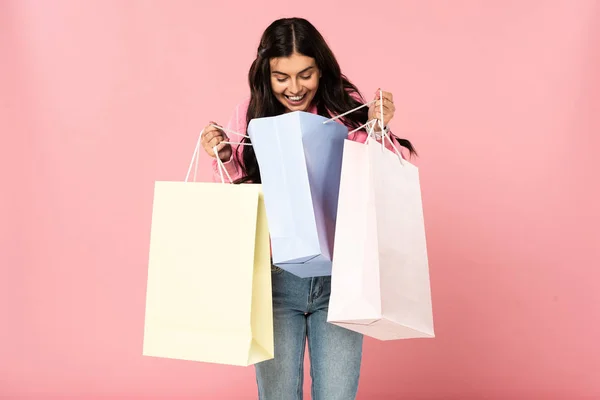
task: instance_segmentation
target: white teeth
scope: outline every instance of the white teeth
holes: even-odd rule
[[[299,101],[305,96],[303,95],[301,96],[293,96],[295,97],[289,96],[285,96],[288,97],[290,100],[295,101]]]

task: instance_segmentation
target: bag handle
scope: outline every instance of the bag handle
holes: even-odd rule
[[[196,162],[196,166],[194,172],[194,182],[196,178],[197,165],[198,159],[198,155],[201,139],[204,132],[204,129],[202,129],[199,135],[190,163],[184,182],[187,182],[191,171],[192,166],[195,160]]]
[[[373,119],[353,130],[348,133],[349,135],[358,131],[364,128],[366,128],[368,135],[365,143],[366,145],[371,138],[376,136],[374,129],[375,123],[380,126],[382,134],[381,140],[382,147],[385,147],[385,140],[387,139],[403,164],[402,156],[390,136],[388,131],[384,127],[384,117],[383,100],[380,103],[380,119]],[[367,107],[376,102],[378,100],[373,100],[355,108],[322,122],[326,124],[358,110],[364,107]],[[383,99],[382,89],[379,89],[380,99]]]
[[[217,167],[219,171],[220,177],[223,184],[225,183],[223,173],[224,171],[230,183],[234,183],[231,177],[225,167],[219,156],[217,146],[214,146],[213,149],[214,155],[215,153],[217,163]]]
[[[199,155],[200,145],[204,130],[203,128],[199,135],[188,169],[185,179],[185,182],[187,182],[189,178],[191,172],[192,166],[195,162],[194,170],[194,174],[193,181],[196,182],[196,177],[198,166]],[[218,153],[217,146],[212,148],[217,162],[217,166],[221,179],[222,183],[225,183],[223,172],[224,171],[231,184],[233,181],[225,167],[223,163],[220,159]],[[232,134],[237,135],[241,137],[249,138],[249,136],[241,134],[214,124],[209,125],[216,128]],[[251,143],[239,142],[222,141],[221,144],[240,145],[252,145]]]
[[[385,140],[387,139],[394,150],[401,164],[404,165],[404,161],[402,155],[395,145],[388,133],[384,131],[383,133],[381,145],[382,145],[382,149],[385,148]],[[367,129],[368,135],[366,141],[365,139],[365,144],[368,144],[370,137],[374,136],[374,132],[373,128],[376,123],[381,124],[380,120],[374,120],[369,121]]]
[[[379,120],[373,119],[353,130],[348,133],[349,135],[363,129],[368,127],[378,121],[383,136],[389,135],[388,131],[384,127],[384,123],[383,101],[381,101],[380,106],[380,111],[381,117]],[[322,122],[326,124],[358,110],[365,107],[368,107],[376,102],[378,100],[373,100],[348,111]],[[383,99],[382,90],[379,90],[380,95],[380,99]]]
[[[376,100],[371,100],[373,101],[368,102],[348,111],[331,118],[325,121],[323,121],[323,125],[328,123],[336,120],[340,118],[358,110],[362,108],[367,107],[376,102]],[[355,130],[359,130],[365,127],[368,123],[368,122],[364,125]],[[349,133],[353,133],[354,131],[353,131]]]

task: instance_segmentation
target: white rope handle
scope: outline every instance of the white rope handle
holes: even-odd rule
[[[401,164],[404,165],[404,161],[403,157],[401,153],[397,148],[390,137],[389,136],[385,136],[384,139],[387,138],[391,145],[397,155],[399,159]]]
[[[217,151],[216,145],[213,149],[215,156],[217,164],[217,169],[219,173],[221,180],[222,183],[225,183],[223,173],[224,168],[218,154],[218,149]]]
[[[385,130],[384,119],[383,103],[383,99],[382,90],[381,89],[379,90],[380,94],[380,119],[379,123],[382,133],[382,144],[384,143],[386,134]]]
[[[213,146],[213,151],[216,157],[217,165],[218,170],[223,184],[225,183],[223,172],[225,173],[230,183],[234,183],[231,177],[220,158],[218,152],[217,146]]]
[[[373,121],[369,121],[365,124],[364,124],[353,130],[348,133],[348,135],[350,135],[369,126],[374,120]]]
[[[192,166],[195,160],[196,162],[196,170],[197,168],[197,162],[200,144],[204,129],[200,132],[200,133],[192,156],[185,179],[185,182],[187,182],[191,171]],[[196,171],[194,171],[194,182],[196,175]]]
[[[392,139],[389,134],[385,131],[384,122],[383,99],[382,89],[379,90],[380,94],[380,120],[378,121],[381,129],[382,135],[382,147],[385,147],[385,141],[387,137],[387,139],[398,156],[401,164],[403,165],[403,159],[402,155],[399,151],[394,144]]]
[[[364,107],[367,107],[376,102],[378,100],[373,100],[368,102],[346,112],[322,122],[326,124],[358,110]],[[383,100],[382,91],[383,90],[379,89],[381,102],[380,105],[380,111],[381,117],[379,123],[384,136],[386,134],[384,129],[383,120]],[[364,128],[369,126],[373,121],[368,121],[368,122],[349,132],[348,135],[350,135]]]
[[[379,138],[375,135],[374,127],[378,124],[381,124],[380,120],[376,119],[374,119],[370,121],[371,123],[368,128],[368,135],[366,141],[365,139],[365,144],[369,144],[368,143],[371,138],[375,138],[376,142]],[[385,148],[385,143],[384,145],[385,139],[385,133],[381,138],[381,146],[382,152]]]
[[[210,124],[210,126],[214,127],[228,133],[242,137],[247,138],[251,138],[247,135],[241,134],[232,130],[231,130],[215,124]]]
[[[252,145],[252,143],[242,142],[235,142],[223,141],[219,143],[222,144],[239,145],[253,146]]]
[[[393,142],[393,141],[390,136],[384,133],[382,137],[382,151],[385,146],[384,143],[386,139],[387,139],[394,150],[394,151],[398,157],[401,164],[402,165],[404,165],[404,161],[402,155],[398,149]],[[380,120],[374,120],[376,119],[369,121],[367,129],[368,135],[367,140],[366,138],[365,144],[368,144],[370,137],[374,137],[374,128],[373,130],[374,125],[378,123],[381,124]]]
[[[199,135],[188,169],[185,179],[185,182],[188,182],[192,167],[195,163],[193,180],[195,183],[197,173],[199,156],[200,144],[204,130],[203,128]],[[225,183],[223,172],[224,171],[228,178],[231,183],[234,183],[223,163],[220,159],[218,153],[217,145],[213,147],[213,151],[217,162],[217,168],[218,168],[222,183]],[[250,143],[238,143],[226,141],[223,141],[218,144],[220,144],[253,145]],[[220,127],[210,124],[220,129]],[[236,133],[232,131],[230,132],[236,134]],[[245,135],[238,134],[238,135],[245,136]]]
[[[367,133],[368,135],[366,141],[365,139],[365,144],[369,144],[368,143],[371,138],[377,139],[375,134],[374,129],[375,123],[376,125],[378,121],[375,119],[368,121],[366,125],[367,129]]]
[[[329,119],[325,121],[323,121],[323,124],[326,124],[333,121],[338,119],[342,117],[358,110],[362,108],[367,107],[374,103],[377,100],[373,100],[369,102],[368,102],[346,112]]]

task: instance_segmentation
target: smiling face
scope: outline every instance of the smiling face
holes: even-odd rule
[[[271,58],[270,62],[271,78],[271,85],[273,93],[280,103],[286,108],[286,112],[295,111],[306,111],[310,107],[318,88],[319,84],[320,72],[313,58],[294,52],[290,57]]]

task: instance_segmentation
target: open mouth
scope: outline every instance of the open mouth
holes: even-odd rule
[[[302,94],[304,95],[296,96],[291,96],[285,95],[285,96],[289,103],[294,104],[301,104],[305,98],[306,96],[306,94]]]

